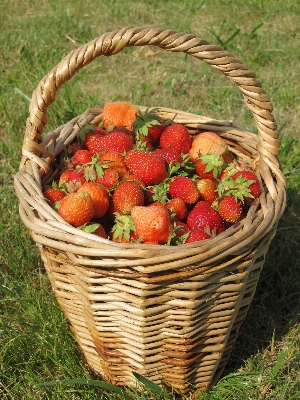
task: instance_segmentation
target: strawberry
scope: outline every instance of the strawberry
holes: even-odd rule
[[[96,177],[95,182],[104,186],[108,189],[111,190],[119,183],[119,174],[116,169],[110,168],[108,168],[104,170],[102,175]]]
[[[194,228],[189,231],[189,234],[185,242],[186,243],[190,243],[199,241],[207,239],[209,239],[212,237],[206,230],[206,228],[202,228]]]
[[[250,171],[237,171],[233,168],[232,170],[229,169],[224,171],[219,182],[217,189],[219,197],[224,197],[227,195],[231,195],[243,202],[245,201],[250,202],[261,194],[261,188],[260,183],[254,172]]]
[[[185,201],[185,203],[189,204],[193,204],[197,202],[199,198],[199,193],[196,186],[195,182],[194,182],[189,178],[185,176],[179,176],[179,175],[171,179],[169,186],[169,193],[172,198],[180,198]]]
[[[211,153],[215,153],[221,155],[228,153],[228,147],[225,141],[217,134],[213,132],[204,132],[195,136],[190,149],[189,152],[191,159],[196,160],[203,155]]]
[[[229,196],[224,197],[218,202],[217,209],[224,221],[233,223],[237,222],[240,218],[243,210],[243,205],[241,201],[240,200],[236,200],[234,196]]]
[[[122,215],[116,212],[115,213],[114,220],[114,224],[111,230],[110,235],[111,238],[114,242],[125,243],[135,242],[138,238],[136,234],[136,229],[131,216],[129,215]]]
[[[164,181],[167,177],[167,173],[164,161],[158,156],[152,153],[146,151],[138,150],[130,150],[125,157],[125,164],[131,174],[137,176],[146,186],[151,185],[155,185],[160,183]]]
[[[218,154],[212,153],[214,154],[209,154],[201,156],[196,162],[195,169],[200,178],[207,179],[218,179],[226,165],[224,160],[222,156]]]
[[[84,176],[84,171],[80,170],[64,170],[60,176],[58,186],[61,187],[64,185],[69,193],[72,192],[76,191],[80,186],[86,182],[86,180]]]
[[[165,128],[161,135],[159,143],[161,148],[168,150],[170,149],[175,151],[180,154],[189,152],[191,145],[191,138],[190,134],[188,130],[184,125],[180,124],[172,124]]]
[[[75,227],[79,227],[85,224],[91,220],[94,214],[94,203],[90,194],[86,192],[73,192],[64,197],[60,202],[58,213],[64,220]]]
[[[126,214],[130,214],[131,210],[134,206],[142,206],[144,203],[144,195],[142,190],[140,186],[136,182],[132,181],[123,181],[118,185],[113,194],[112,199],[113,204],[114,208],[118,213],[122,215]]]
[[[82,144],[84,148],[85,149],[90,151],[92,155],[102,153],[105,148],[103,141],[104,134],[98,130],[91,130],[93,131],[89,131],[85,136],[85,138],[82,143]]]
[[[109,207],[109,198],[108,191],[103,187],[96,183],[92,182],[85,182],[77,191],[77,193],[81,193],[85,192],[89,194],[90,194],[94,204],[94,212],[93,217],[96,218],[100,218],[104,216],[107,212]]]
[[[191,230],[192,229],[199,228],[197,229],[208,227],[209,232],[213,233],[218,234],[224,231],[225,227],[224,222],[220,215],[211,205],[204,201],[199,201],[193,208],[188,216],[187,220],[187,224]]]
[[[153,154],[156,154],[162,157],[162,158],[168,165],[170,164],[171,166],[176,164],[177,163],[181,164],[183,160],[181,154],[171,149],[166,149],[156,148],[153,152]]]
[[[176,236],[178,237],[182,237],[188,234],[190,231],[187,224],[181,221],[174,221],[173,228]]]
[[[43,191],[43,196],[53,204],[63,199],[66,195],[66,193],[62,190],[58,188],[55,188],[51,187]]]
[[[137,107],[125,101],[117,101],[115,102],[110,102],[106,103],[103,109],[101,118],[105,127],[113,126],[120,127],[124,126],[131,131],[133,122],[136,120]]]
[[[168,208],[161,204],[154,203],[148,206],[134,206],[131,211],[131,216],[136,229],[136,235],[140,238],[142,243],[154,244],[158,244],[167,243],[171,234],[171,222]]]
[[[133,143],[131,138],[129,135],[122,131],[112,131],[103,137],[103,144],[104,148],[108,151],[115,151],[121,153],[127,152],[132,149],[133,149]]]
[[[100,237],[107,239],[108,237],[107,233],[105,229],[101,224],[91,221],[87,223],[80,227],[80,229],[86,232],[92,233]]]
[[[90,151],[89,150],[81,149],[76,151],[71,160],[71,162],[76,163],[82,165],[92,162],[92,155]]]
[[[111,150],[109,151],[105,151],[103,155],[102,153],[99,158],[99,162],[101,165],[103,169],[108,168],[112,168],[116,170],[121,178],[122,178],[122,176],[128,173],[127,168],[125,164],[125,160],[123,156],[123,155],[116,151]]]
[[[140,149],[144,149],[143,143],[148,143],[148,145],[157,144],[163,131],[165,127],[164,121],[161,118],[157,113],[157,108],[149,110],[148,108],[145,112],[138,111],[136,115],[136,121],[132,124],[136,137],[137,147]]]
[[[175,218],[180,221],[182,221],[186,218],[187,214],[187,208],[186,204],[183,199],[179,198],[172,198],[166,205],[166,207],[170,210],[172,214],[175,214]]]
[[[237,181],[239,177],[245,178],[246,182],[251,182],[248,187],[248,188],[250,192],[250,196],[245,196],[244,199],[246,201],[251,201],[255,198],[259,197],[261,193],[261,188],[260,183],[255,173],[250,170],[242,170],[244,171],[239,171],[235,173],[232,177],[233,180]]]
[[[198,191],[200,195],[200,199],[205,201],[211,204],[218,198],[217,187],[218,185],[216,180],[208,179],[196,179],[196,184]]]

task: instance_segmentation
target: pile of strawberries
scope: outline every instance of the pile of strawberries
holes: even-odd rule
[[[261,194],[261,185],[252,167],[247,162],[238,160],[229,152],[227,142],[216,133],[212,132],[190,133],[186,126],[170,120],[163,120],[154,109],[142,112],[128,102],[112,102],[105,104],[99,125],[86,127],[69,149],[69,157],[65,159],[65,167],[57,180],[52,182],[51,187],[45,187],[43,193],[45,197],[65,221],[78,228],[116,242],[177,245],[215,237],[229,227],[244,218],[251,202]]]

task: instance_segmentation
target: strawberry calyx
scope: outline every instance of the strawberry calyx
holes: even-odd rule
[[[199,169],[199,176],[202,177],[206,177],[205,173],[206,174],[207,174],[211,173],[212,177],[216,179],[220,176],[221,173],[224,169],[226,165],[224,158],[220,155],[216,153],[211,153],[204,155],[200,156],[198,161],[196,163],[196,171],[198,172]]]
[[[252,180],[248,180],[241,175],[234,179],[232,177],[231,171],[224,179],[219,182],[216,190],[220,199],[226,196],[233,196],[236,200],[240,200],[243,204],[245,198],[252,199],[254,198],[249,187],[253,183],[256,181]]]
[[[114,225],[111,230],[113,238],[114,239],[120,239],[125,238],[128,242],[130,241],[131,233],[136,231],[136,230],[132,217],[129,215],[122,215],[117,212],[114,212],[115,217],[115,221]]]

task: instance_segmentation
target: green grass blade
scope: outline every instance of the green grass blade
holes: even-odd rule
[[[35,385],[36,388],[44,387],[55,386],[58,384],[67,385],[77,384],[82,385],[86,385],[103,388],[104,389],[109,390],[116,393],[121,396],[126,400],[132,400],[132,398],[125,394],[118,386],[111,384],[107,382],[95,380],[88,380],[81,378],[77,378],[79,379],[67,379],[61,380],[51,381],[40,383]]]
[[[298,391],[298,392],[291,396],[288,400],[299,399],[300,397],[300,391]]]
[[[284,350],[282,351],[281,351],[274,367],[273,368],[271,373],[273,378],[275,378],[279,371],[283,363],[286,353],[286,351]]]
[[[154,393],[160,395],[164,395],[167,399],[171,399],[168,393],[163,389],[159,386],[147,379],[141,375],[135,372],[133,372],[133,374],[137,380],[147,387],[148,388]]]

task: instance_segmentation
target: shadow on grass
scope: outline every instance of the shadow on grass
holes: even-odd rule
[[[248,314],[242,326],[236,343],[227,366],[224,371],[223,376],[236,371],[244,365],[244,360],[261,352],[268,348],[273,337],[278,344],[293,326],[300,323],[300,318],[299,314],[300,306],[300,292],[299,288],[300,276],[300,198],[299,191],[292,189],[287,189],[287,207],[279,223],[276,235],[271,244],[266,259],[257,287],[255,295],[249,309]]]

